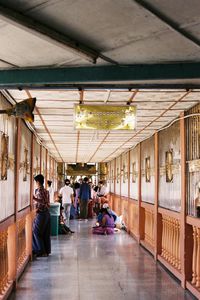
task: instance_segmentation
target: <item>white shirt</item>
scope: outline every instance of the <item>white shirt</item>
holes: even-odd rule
[[[71,195],[73,195],[73,189],[69,186],[65,185],[65,186],[61,188],[59,194],[63,195],[62,196],[62,204],[71,204]]]
[[[102,195],[102,196],[107,194],[107,187],[103,185],[102,187],[101,185],[99,192],[98,190],[98,195]]]
[[[48,190],[49,191],[50,203],[54,203],[54,191],[53,187],[49,187]]]

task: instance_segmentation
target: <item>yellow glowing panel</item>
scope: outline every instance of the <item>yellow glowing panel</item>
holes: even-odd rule
[[[86,129],[109,130],[134,130],[136,126],[136,106],[120,106],[98,105],[84,105],[75,105],[75,129]]]

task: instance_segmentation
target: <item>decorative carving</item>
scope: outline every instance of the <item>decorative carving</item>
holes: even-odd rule
[[[29,166],[28,161],[28,149],[24,148],[24,156],[23,171],[23,181],[27,181],[28,170]]]
[[[116,173],[117,177],[117,183],[119,183],[120,179],[120,175],[119,168],[117,168],[117,175]]]
[[[7,135],[5,133],[1,132],[0,134],[1,146],[0,150],[1,168],[1,177],[0,175],[1,180],[7,180],[7,172],[9,165],[8,148],[9,139]]]
[[[133,162],[132,165],[132,183],[135,183],[136,181],[136,162]]]
[[[150,166],[150,157],[146,157],[148,158],[145,158],[145,174],[146,182],[150,182],[151,177]]]
[[[173,182],[173,173],[172,169],[173,161],[173,150],[170,150],[166,152],[165,162],[166,172],[166,182],[171,183],[169,182]]]
[[[96,165],[92,165],[86,164],[76,163],[78,164],[68,164],[67,167],[67,175],[95,175],[97,171],[96,170]],[[107,166],[104,164],[100,170],[101,173],[98,175],[107,176]]]
[[[197,160],[188,161],[189,169],[189,171],[190,173],[195,172],[199,172],[200,170],[200,159],[195,159]]]

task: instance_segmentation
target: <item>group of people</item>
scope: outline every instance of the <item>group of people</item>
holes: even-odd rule
[[[88,216],[88,207],[89,203],[92,203],[92,210],[97,214],[97,222],[93,229],[93,234],[113,234],[117,224],[123,225],[120,218],[109,207],[108,201],[106,200],[107,190],[102,181],[100,181],[98,186],[92,186],[87,177],[85,177],[82,182],[76,182],[73,189],[69,179],[65,179],[64,186],[59,190],[59,195],[61,198],[61,203],[59,223],[59,233],[73,233],[69,227],[70,213],[72,205],[80,221],[81,220],[87,220]],[[47,256],[51,253],[50,228],[50,214],[49,212],[50,202],[54,202],[54,198],[52,195],[51,181],[48,181],[48,191],[44,187],[44,176],[40,174],[35,176],[36,188],[33,198],[36,203],[36,215],[33,226],[33,253],[38,256]],[[95,209],[94,204],[98,204],[98,209]],[[102,203],[100,199],[104,199]]]
[[[65,186],[60,189],[59,194],[62,198],[62,204],[64,208],[64,214],[67,225],[69,225],[71,207],[72,209],[72,206],[76,216],[80,220],[84,220],[88,218],[92,214],[88,211],[88,207],[90,207],[90,202],[101,197],[105,197],[107,193],[107,190],[105,186],[101,180],[98,185],[99,186],[93,186],[91,181],[90,183],[88,177],[85,177],[84,179],[74,183],[73,187],[72,187],[69,179],[65,179]]]

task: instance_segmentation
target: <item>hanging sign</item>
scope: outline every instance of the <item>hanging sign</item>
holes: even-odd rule
[[[82,105],[75,105],[75,129],[84,129],[109,130],[107,131],[114,130],[134,130],[136,126],[136,106],[121,106],[99,105],[86,105],[80,104]]]

